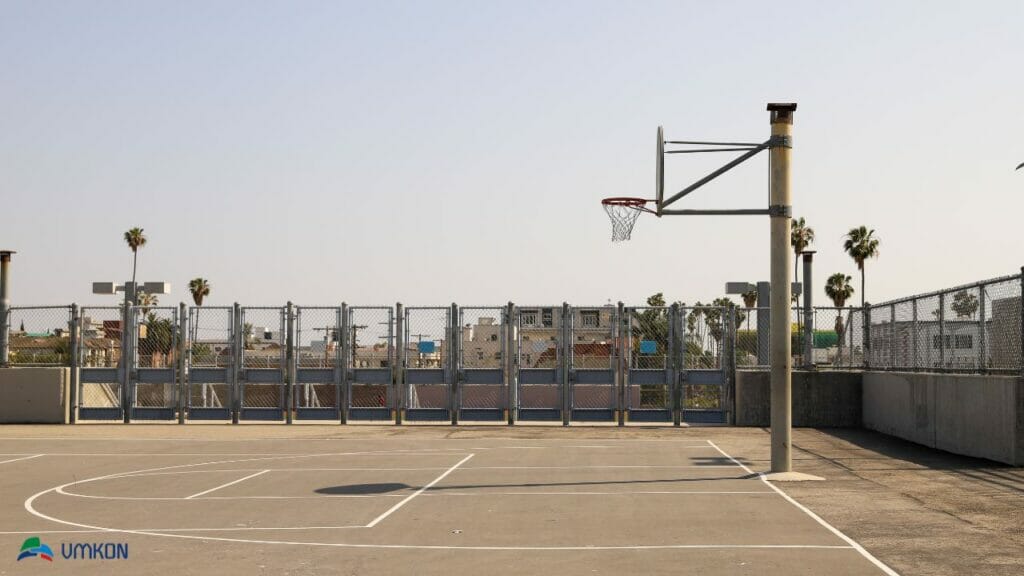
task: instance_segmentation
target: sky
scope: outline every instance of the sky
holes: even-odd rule
[[[12,249],[12,304],[115,304],[115,297],[90,294],[91,282],[130,280],[132,256],[121,235],[130,227],[143,227],[149,243],[139,252],[138,280],[171,282],[165,305],[189,300],[187,282],[200,275],[212,284],[206,304],[419,304],[640,304],[655,291],[687,304],[721,297],[725,282],[769,279],[768,217],[640,217],[630,242],[612,243],[601,197],[654,195],[655,127],[664,125],[667,139],[765,140],[770,132],[766,102],[798,102],[793,131],[793,211],[816,230],[815,298],[824,305],[823,282],[832,272],[850,273],[859,292],[856,265],[841,251],[844,233],[865,224],[881,238],[880,257],[867,263],[867,299],[875,302],[1017,272],[1024,262],[1020,229],[1024,210],[1024,151],[1024,2],[735,2],[725,1],[204,2],[4,1],[0,7],[0,249]],[[680,208],[764,208],[767,203],[767,154],[763,154],[675,205]],[[671,193],[728,160],[727,155],[670,157],[666,178]]]

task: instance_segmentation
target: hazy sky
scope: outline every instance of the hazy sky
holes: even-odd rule
[[[794,213],[806,217],[817,233],[816,298],[828,273],[857,271],[841,248],[843,232],[855,225],[873,226],[882,240],[880,259],[868,263],[868,298],[875,301],[1015,272],[1023,265],[1024,172],[1012,170],[1024,157],[1024,2],[493,2],[0,2],[0,248],[16,249],[12,293],[14,304],[114,303],[114,298],[90,295],[90,282],[130,278],[132,257],[121,236],[130,226],[144,227],[150,243],[140,252],[139,280],[169,280],[175,291],[161,302],[187,300],[187,280],[200,275],[212,282],[211,304],[348,303],[468,304],[641,302],[654,291],[685,302],[714,299],[727,281],[768,279],[768,218],[641,217],[631,242],[613,245],[600,197],[653,195],[655,127],[664,124],[668,138],[765,140],[769,132],[767,101],[798,101],[794,132]],[[764,155],[683,201],[690,207],[765,207],[768,159]],[[727,157],[670,159],[669,188],[681,188]]]

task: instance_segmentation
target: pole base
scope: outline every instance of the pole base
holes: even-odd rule
[[[764,474],[764,478],[769,481],[776,482],[791,482],[814,481],[824,481],[825,478],[818,476],[796,472],[779,472],[775,473]]]

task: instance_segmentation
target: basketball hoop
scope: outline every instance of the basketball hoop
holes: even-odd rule
[[[645,206],[653,200],[631,197],[611,197],[602,200],[602,204],[612,223],[612,241],[616,242],[629,240],[634,225],[641,212],[656,213]]]

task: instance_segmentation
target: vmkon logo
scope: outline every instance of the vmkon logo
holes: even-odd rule
[[[49,546],[41,542],[40,537],[32,537],[25,540],[21,547],[17,560],[20,561],[27,558],[37,557],[52,562],[53,558],[53,552]]]
[[[87,543],[63,542],[60,545],[60,558],[67,560],[128,560],[128,543],[105,542]],[[52,562],[55,556],[51,548],[46,544],[41,542],[40,537],[30,537],[23,542],[17,558],[18,561],[29,558],[37,557]]]

